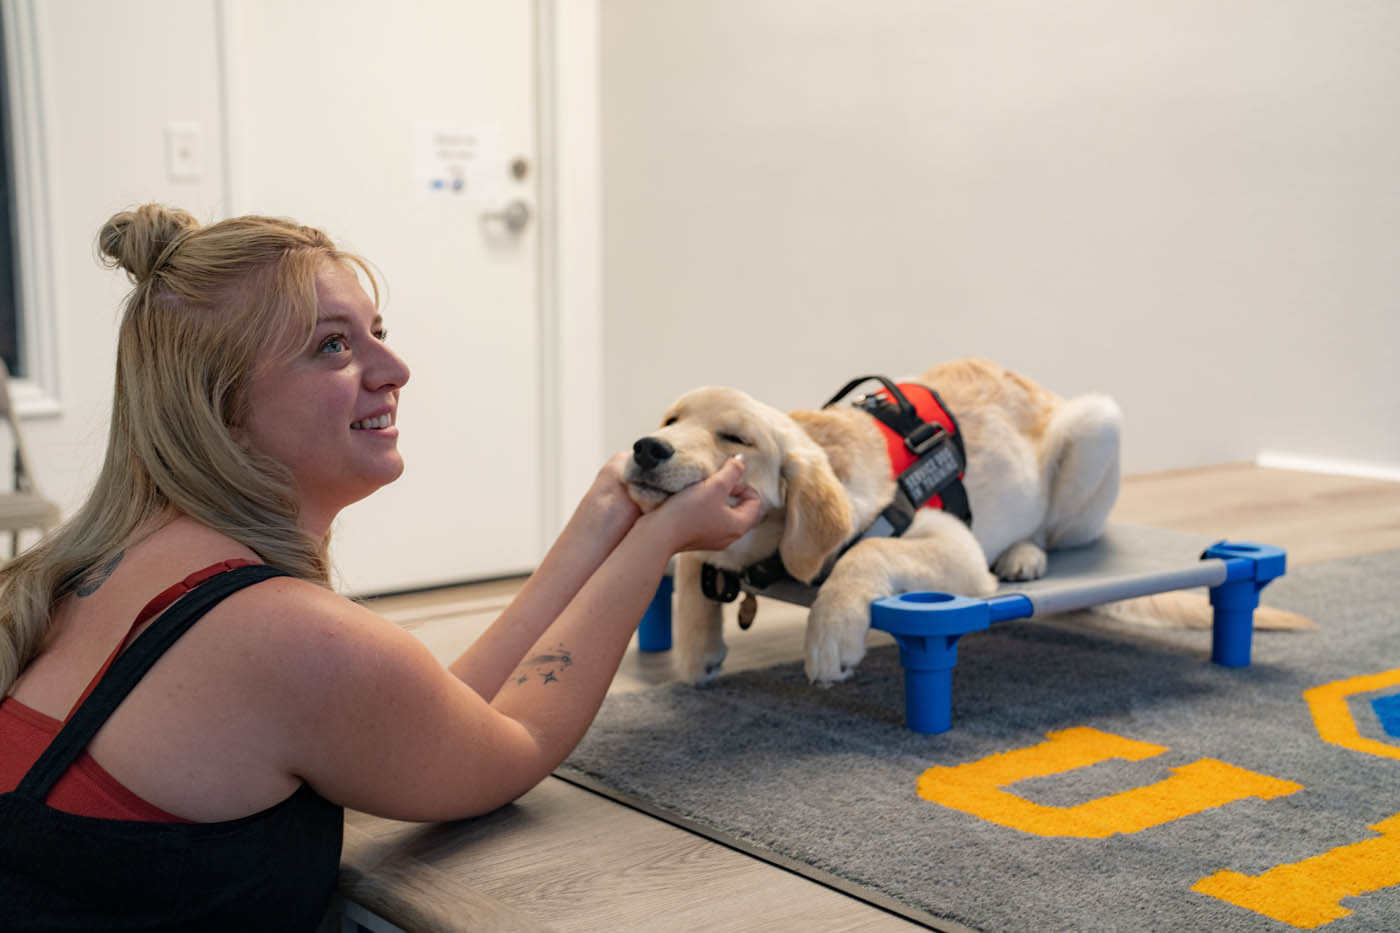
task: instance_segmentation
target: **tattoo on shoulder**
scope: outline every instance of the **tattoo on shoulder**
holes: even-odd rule
[[[572,652],[561,644],[552,653],[548,652],[537,654],[523,661],[512,676],[513,681],[519,686],[533,679],[546,684],[559,682],[559,674],[573,664]]]
[[[86,597],[91,595],[99,589],[113,573],[124,557],[124,550],[121,550],[100,567],[92,569],[83,575],[75,586],[74,590],[79,597]]]

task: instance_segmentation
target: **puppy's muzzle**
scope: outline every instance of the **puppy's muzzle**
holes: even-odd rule
[[[633,458],[639,467],[645,470],[651,470],[672,457],[676,450],[668,443],[661,439],[653,437],[645,437],[636,441],[633,446]]]

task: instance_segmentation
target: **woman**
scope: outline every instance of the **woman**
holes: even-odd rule
[[[152,205],[114,216],[100,232],[101,252],[135,282],[122,317],[109,448],[93,493],[70,521],[0,571],[0,792],[0,904],[31,927],[307,928],[319,921],[336,881],[343,806],[406,821],[454,819],[491,811],[531,788],[570,752],[590,723],[670,555],[684,549],[721,549],[755,524],[759,505],[737,462],[643,517],[620,481],[622,454],[605,465],[555,545],[505,613],[446,669],[414,637],[328,589],[328,532],[338,511],[400,476],[395,413],[410,370],[388,345],[374,298],[359,285],[367,266],[314,229],[251,215],[201,227],[186,213]]]

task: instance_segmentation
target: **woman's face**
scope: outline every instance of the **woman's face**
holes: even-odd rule
[[[409,368],[385,343],[382,321],[351,268],[328,262],[317,276],[318,321],[310,344],[291,359],[270,363],[254,373],[249,385],[249,413],[243,433],[248,445],[291,469],[301,500],[301,526],[314,536],[324,535],[338,511],[399,477],[404,465],[397,448],[396,419],[399,391],[409,378]]]

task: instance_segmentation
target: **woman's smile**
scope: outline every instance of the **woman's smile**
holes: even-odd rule
[[[397,435],[394,412],[389,411],[376,415],[372,415],[352,423],[350,427],[353,430],[372,431],[380,433],[387,433],[386,429],[390,429]]]

